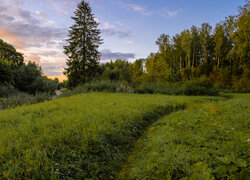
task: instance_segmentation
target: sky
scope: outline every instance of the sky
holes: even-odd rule
[[[193,25],[200,27],[202,23],[206,22],[213,26],[222,21],[229,15],[237,15],[239,6],[244,6],[244,0],[86,0],[90,5],[96,20],[99,24],[98,28],[101,29],[101,36],[105,42],[99,48],[102,63],[112,60],[119,59],[127,60],[132,62],[139,58],[145,58],[152,52],[157,52],[158,48],[155,43],[158,37],[164,33],[172,36],[186,29],[189,29]],[[56,77],[62,80],[66,78],[63,75],[64,68],[67,67],[65,62],[67,58],[63,52],[63,47],[66,43],[69,28],[74,22],[71,18],[74,14],[76,7],[80,0],[0,0],[0,38],[11,44],[20,52],[24,54],[25,62],[33,61],[39,64],[42,68],[44,74],[52,78]]]

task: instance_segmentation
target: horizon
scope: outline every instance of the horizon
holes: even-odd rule
[[[156,39],[163,33],[168,34],[172,36],[194,25],[198,27],[203,23],[207,22],[214,28],[216,24],[224,20],[230,15],[234,15],[238,14],[238,7],[244,5],[245,0],[224,0],[218,1],[214,0],[203,2],[196,0],[187,1],[181,0],[177,2],[169,0],[167,1],[160,0],[156,3],[152,0],[145,1],[141,0],[123,0],[119,1],[111,0],[89,0],[92,12],[99,23],[99,27],[104,42],[99,49],[102,55],[101,60],[102,63],[112,60],[121,59],[131,61],[141,58],[145,58],[152,52],[157,52],[158,48],[155,44]],[[73,24],[71,17],[77,5],[80,0],[45,0],[41,1],[35,0],[0,0],[0,38],[14,46],[19,52],[23,53],[26,61],[32,61],[38,63],[42,68],[44,75],[50,78],[57,78],[61,81],[66,78],[62,73],[65,66],[66,57],[63,52],[63,46],[67,37],[69,27]]]

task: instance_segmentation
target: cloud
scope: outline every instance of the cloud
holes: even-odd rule
[[[78,1],[78,2],[75,0],[44,0],[40,2],[45,6],[43,7],[45,7],[56,12],[57,14],[61,16],[68,15],[69,15],[72,9],[76,7],[76,6],[79,1],[79,0]]]
[[[37,49],[33,51],[35,52],[31,52],[28,50],[24,50],[24,57],[26,62],[30,61],[35,62],[41,66],[44,74],[54,76],[62,75],[65,67],[66,67],[66,63],[65,61],[66,57],[65,56],[62,52],[45,50],[37,50]]]
[[[131,33],[130,31],[123,31],[117,30],[115,26],[107,22],[106,21],[103,25],[103,28],[101,28],[101,32],[106,35],[109,36],[116,36],[120,38],[125,38],[130,37]]]
[[[159,11],[162,16],[167,18],[176,16],[177,15],[183,10],[181,9],[179,9],[175,11],[172,11],[167,8],[164,8]]]
[[[133,44],[135,43],[131,40],[126,40],[121,42],[123,42],[124,43],[129,44]]]
[[[133,53],[129,53],[115,52],[111,52],[111,50],[107,49],[105,49],[101,51],[101,60],[104,61],[114,60],[118,59],[127,60],[131,58],[135,58],[135,54]]]
[[[120,4],[128,10],[129,10],[142,14],[140,15],[149,16],[153,14],[153,11],[148,11],[145,6],[143,6],[136,4],[126,4],[122,2],[118,3]]]
[[[49,76],[58,76],[63,74],[64,69],[66,66],[66,65],[65,61],[58,60],[54,62],[48,61],[44,61],[40,63],[41,67],[42,67],[43,73]]]
[[[55,39],[60,40],[65,37],[67,32],[66,29],[53,27],[44,25],[44,21],[40,18],[46,19],[46,15],[40,12],[32,13],[28,11],[22,9],[17,6],[11,6],[1,2],[0,7],[0,25],[1,23],[0,32],[0,37],[7,39],[13,44],[18,48],[22,48],[22,49],[30,47],[40,47],[42,46],[52,39],[55,40]],[[11,14],[11,16],[8,15]]]
[[[26,60],[26,61],[30,61],[35,62],[39,64],[41,63],[41,58],[38,54],[34,53],[29,53],[28,57],[27,55],[24,56]]]

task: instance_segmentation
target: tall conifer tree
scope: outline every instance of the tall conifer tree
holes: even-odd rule
[[[97,48],[102,44],[102,40],[100,36],[100,31],[98,28],[98,24],[95,19],[90,7],[88,3],[82,0],[78,5],[76,11],[73,13],[76,15],[71,18],[74,20],[74,25],[70,27],[69,33],[67,41],[68,45],[64,46],[64,51],[68,58],[66,63],[68,67],[66,68],[64,73],[68,76],[69,84],[70,87],[74,87],[92,80],[95,76],[97,71],[100,58],[100,54]]]

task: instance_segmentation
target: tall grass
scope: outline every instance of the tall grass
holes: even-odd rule
[[[189,97],[172,97],[161,95],[141,95],[98,93],[87,93],[33,105],[18,107],[11,110],[0,111],[0,178],[7,179],[21,178],[48,179],[60,179],[67,178],[80,179],[89,178],[108,179],[115,174],[121,164],[126,158],[127,154],[135,141],[149,124],[153,122],[160,116],[183,107],[184,103],[199,98]]]
[[[0,84],[0,110],[4,109],[11,108],[25,104],[32,104],[41,102],[52,99],[54,95],[54,91],[53,93],[49,92],[38,92],[35,94],[30,94],[22,92],[21,92],[16,89],[10,84]]]
[[[73,89],[70,89],[63,92],[59,97],[67,97],[73,95],[89,92],[114,92],[129,93],[133,93],[133,89],[127,85],[123,84],[119,82],[105,81],[95,81],[93,82],[87,83],[83,85],[81,85]]]
[[[187,81],[183,83],[167,84],[162,83],[152,84],[143,84],[138,86],[134,88],[130,87],[127,83],[126,85],[119,82],[103,81],[98,81],[87,83],[83,85],[77,87],[74,89],[65,91],[58,97],[65,97],[77,94],[89,92],[119,92],[126,93],[149,94],[155,94],[178,95],[197,95],[195,96],[204,95],[211,95],[213,96],[218,95],[218,91],[213,87],[213,83],[209,80],[202,78],[200,79],[193,80],[191,81]]]
[[[43,92],[45,93],[37,93],[34,95],[29,94],[21,92],[19,92],[12,94],[5,98],[1,98],[0,101],[0,110],[3,109],[14,108],[14,107],[26,104],[33,104],[49,100],[51,100],[53,96],[49,93]]]
[[[138,141],[134,149],[117,178],[120,179],[207,179],[249,179],[249,158],[250,154],[249,150],[250,146],[249,139],[250,100],[249,95],[235,95],[227,101],[222,101],[208,102],[200,105],[192,103],[187,106],[186,110],[177,112],[167,116],[154,123]]]

